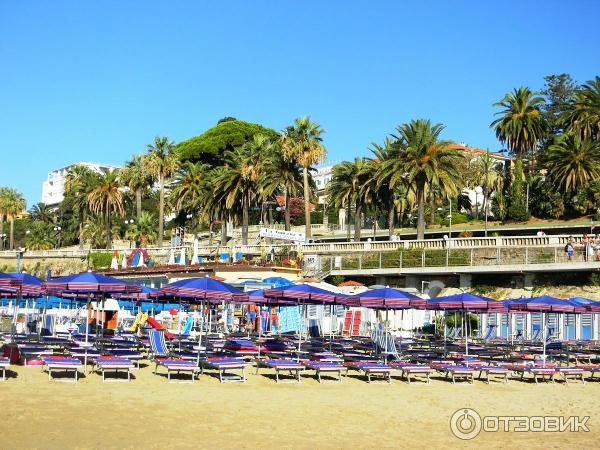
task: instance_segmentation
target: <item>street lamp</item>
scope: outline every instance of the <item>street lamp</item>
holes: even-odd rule
[[[55,248],[59,248],[61,243],[61,238],[60,240],[61,235],[61,231],[62,229],[60,226],[56,226],[52,229],[56,232],[57,236],[57,243],[55,247]]]
[[[2,242],[2,250],[6,249],[5,248],[5,246],[7,239],[7,234],[5,233],[0,233],[0,238]]]

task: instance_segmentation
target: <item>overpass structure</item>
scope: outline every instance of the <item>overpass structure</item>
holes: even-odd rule
[[[571,236],[565,235],[547,236],[516,236],[363,242],[336,242],[305,244],[270,245],[265,242],[257,245],[201,246],[194,249],[192,245],[177,247],[147,248],[148,252],[157,265],[166,264],[172,254],[178,255],[184,250],[189,257],[195,252],[206,262],[214,262],[236,255],[241,255],[247,265],[261,265],[272,253],[279,263],[295,258],[303,268],[305,275],[323,278],[334,275],[374,278],[380,285],[392,278],[404,278],[406,284],[420,286],[420,281],[438,277],[458,277],[461,286],[468,287],[473,275],[498,274],[512,274],[522,276],[525,286],[532,285],[535,274],[543,273],[589,272],[600,270],[600,262],[594,261],[583,253],[582,236],[574,236],[575,256],[569,261],[563,249]],[[54,250],[23,252],[21,258],[24,263],[57,259],[85,259],[92,252],[106,252],[112,250],[71,248]],[[2,251],[0,255],[0,264],[14,261],[16,251]]]

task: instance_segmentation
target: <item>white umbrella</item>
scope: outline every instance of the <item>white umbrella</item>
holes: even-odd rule
[[[144,253],[140,251],[138,260],[137,267],[143,267],[145,266],[144,259]]]
[[[175,263],[175,255],[174,250],[172,247],[170,254],[168,264],[170,265],[174,265]]]
[[[111,269],[114,270],[118,270],[119,267],[117,257],[115,256],[113,256],[111,262]]]
[[[121,266],[122,269],[126,269],[127,267],[127,257],[124,253]]]
[[[186,264],[186,251],[185,247],[181,247],[180,258],[179,264],[183,266],[187,265]]]

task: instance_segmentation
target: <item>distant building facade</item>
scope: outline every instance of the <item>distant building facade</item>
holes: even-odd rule
[[[83,166],[97,173],[104,173],[120,168],[116,166],[104,164],[85,162],[81,162],[69,165],[52,171],[48,173],[47,180],[43,182],[42,189],[42,195],[41,202],[51,206],[59,205],[64,199],[64,193],[66,176],[70,169],[76,166]]]
[[[318,203],[323,205],[326,201],[325,189],[331,180],[332,176],[333,163],[328,163],[323,165],[316,168],[312,175],[314,181],[316,185],[318,196]]]

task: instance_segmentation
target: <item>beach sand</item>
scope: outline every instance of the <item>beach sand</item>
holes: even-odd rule
[[[247,383],[220,384],[216,378],[204,375],[194,384],[168,384],[164,377],[152,374],[151,367],[142,368],[131,383],[103,383],[98,374],[89,374],[77,384],[52,381],[37,367],[15,367],[12,378],[0,383],[0,449],[38,448],[43,449],[87,448],[294,448],[305,449],[481,447],[496,448],[553,448],[596,447],[600,436],[600,383],[540,385],[511,381],[508,385],[477,382],[473,385],[456,385],[435,379],[430,385],[409,385],[397,379],[390,385],[369,384],[351,375],[340,384],[319,385],[313,378],[304,378],[300,384],[276,384],[267,371],[255,376],[252,370]],[[472,408],[482,415],[522,416],[529,415],[591,416],[587,424],[591,432],[568,433],[509,432],[481,433],[473,440],[463,442],[452,435],[449,426],[450,417],[458,408]]]

